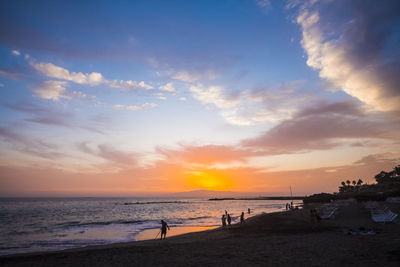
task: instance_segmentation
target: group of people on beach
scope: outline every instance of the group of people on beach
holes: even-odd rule
[[[228,227],[228,228],[232,228],[231,221],[232,223],[232,219],[230,214],[225,209],[225,214],[223,214],[221,218],[222,222],[222,228],[225,229]],[[158,234],[160,234],[161,232],[160,240],[166,238],[167,229],[170,230],[170,228],[167,223],[163,220],[161,220],[161,226],[160,231],[157,235],[156,238],[157,240]],[[240,224],[244,224],[245,222],[244,216],[244,212],[242,212],[240,216]],[[248,214],[252,213],[251,212],[250,208],[248,208]]]
[[[286,211],[291,210],[297,210],[300,208],[298,206],[294,206],[293,203],[294,202],[289,202],[291,203],[286,203]]]
[[[231,222],[232,220],[231,215],[225,209],[225,214],[223,214],[221,218],[222,224],[222,229],[232,228]],[[240,216],[240,224],[244,224],[245,222],[244,216],[244,212],[242,212]],[[248,213],[249,215],[251,211],[249,207],[248,209]]]

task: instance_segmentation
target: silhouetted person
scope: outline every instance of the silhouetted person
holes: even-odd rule
[[[170,229],[167,223],[163,220],[161,220],[161,225],[162,223],[161,230],[161,237],[160,239],[162,239],[163,237],[164,234],[164,239],[166,238],[167,229],[167,227],[169,231]]]
[[[248,208],[248,214],[252,213],[251,212],[250,208]]]
[[[225,210],[225,211],[225,215],[227,218],[228,214],[227,210]]]
[[[245,221],[244,220],[244,212],[242,212],[240,218],[240,222],[242,225]]]
[[[227,215],[228,227],[232,228],[231,227],[231,218],[230,214]]]
[[[286,203],[286,211],[289,210],[289,203]]]
[[[225,229],[226,227],[226,219],[225,215],[222,215],[221,219],[222,223],[222,228]]]

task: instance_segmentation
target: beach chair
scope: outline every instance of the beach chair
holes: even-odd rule
[[[397,217],[399,215],[391,211],[388,207],[384,207],[383,209],[372,209],[371,212],[371,217],[374,222],[382,222],[384,223],[389,222],[393,222]]]
[[[322,219],[330,219],[335,217],[335,213],[338,209],[338,207],[336,206],[329,206],[322,210],[322,214],[321,212],[320,217]]]

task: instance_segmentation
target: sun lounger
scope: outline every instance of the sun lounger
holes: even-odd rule
[[[381,222],[385,223],[388,222],[392,222],[397,218],[398,214],[395,213],[390,210],[389,208],[385,207],[382,209],[372,209],[371,212],[371,217],[374,222]]]
[[[329,219],[334,218],[335,214],[335,213],[338,209],[338,207],[334,206],[330,206],[332,207],[327,207],[321,211],[320,218],[323,219]]]

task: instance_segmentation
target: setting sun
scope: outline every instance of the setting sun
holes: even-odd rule
[[[233,185],[233,180],[226,176],[226,175],[214,172],[192,171],[194,172],[188,172],[188,176],[186,180],[187,184],[194,187],[199,187],[204,189],[215,190],[227,190],[231,189]]]

